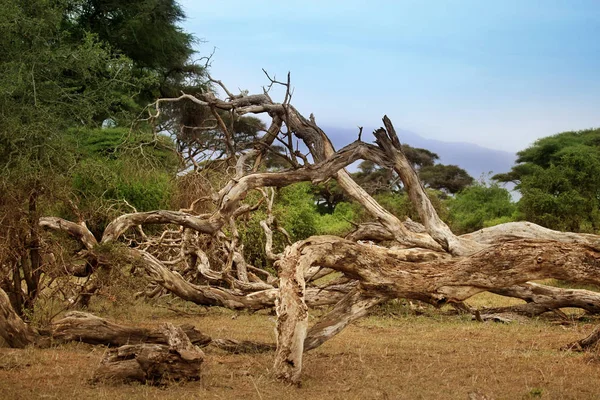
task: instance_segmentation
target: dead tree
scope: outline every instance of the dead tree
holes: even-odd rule
[[[290,103],[292,93],[289,80],[280,82],[270,78],[271,85],[284,85],[286,93],[283,103],[274,103],[267,90],[262,94],[233,94],[219,81],[212,81],[228,94],[224,100],[209,92],[195,96],[184,94],[178,98],[158,99],[149,118],[158,121],[165,103],[187,101],[211,111],[224,143],[220,164],[227,173],[222,186],[192,201],[189,207],[178,211],[162,210],[124,214],[110,222],[98,243],[85,226],[53,217],[40,218],[40,225],[50,230],[60,230],[81,241],[91,258],[110,244],[128,240],[135,234],[137,245],[122,252],[125,258],[146,272],[152,284],[146,294],[151,295],[164,291],[201,305],[253,310],[274,307],[278,313],[275,370],[278,376],[291,382],[300,381],[303,352],[315,348],[367,313],[370,308],[388,299],[399,297],[418,300],[432,304],[458,303],[484,290],[527,300],[521,311],[532,315],[562,307],[578,307],[594,312],[600,309],[600,297],[589,291],[566,291],[526,282],[533,279],[558,278],[573,282],[600,283],[600,236],[557,232],[524,222],[505,224],[457,237],[438,216],[414,170],[404,154],[400,141],[389,118],[383,117],[383,127],[374,132],[375,144],[356,141],[337,151],[313,117],[305,118]],[[367,210],[373,221],[360,226],[346,238],[329,236],[315,237],[291,244],[282,251],[274,250],[272,238],[276,223],[269,211],[273,198],[266,188],[278,188],[304,181],[318,183],[334,178],[348,195]],[[380,205],[356,183],[344,168],[356,160],[367,160],[397,172],[422,223],[400,220]],[[265,254],[277,266],[278,276],[250,265],[245,259],[237,227],[239,220],[260,207],[266,207],[268,217],[260,224],[266,236]],[[265,134],[249,148],[238,149],[233,133],[218,112],[229,112],[232,120],[248,114],[267,114],[272,121]],[[266,172],[260,165],[272,154],[287,161],[289,169]],[[309,306],[332,305],[332,310],[309,328],[308,323]],[[322,287],[314,284],[314,278],[334,271],[342,273],[346,280]],[[155,237],[145,236],[142,226],[166,225],[165,232]],[[253,190],[261,194],[262,199],[251,205],[245,199]],[[360,240],[371,240],[389,246],[365,245]],[[309,152],[304,155],[296,143],[299,139]],[[274,143],[281,143],[285,151],[274,151]],[[215,165],[218,160],[208,160],[205,165]],[[201,170],[200,162],[193,166]]]
[[[146,343],[125,345],[107,351],[99,367],[95,372],[93,381],[139,381],[143,383],[158,384],[163,384],[175,381],[184,381],[199,380],[201,376],[201,368],[204,358],[204,353],[192,343],[183,330],[167,322],[161,329],[163,335],[168,344],[152,344]]]

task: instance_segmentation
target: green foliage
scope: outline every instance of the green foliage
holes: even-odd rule
[[[455,165],[435,164],[437,165],[424,166],[419,171],[419,177],[427,187],[438,190],[442,190],[453,194],[457,193],[473,183],[474,179],[463,169]]]
[[[394,179],[395,175],[392,170],[385,168],[379,168],[377,165],[370,161],[362,161],[358,167],[359,171],[352,174],[352,178],[364,189],[371,195],[382,193],[390,192],[398,189],[395,182],[398,182]]]
[[[401,144],[402,150],[408,160],[416,169],[429,166],[433,166],[438,159],[439,161],[439,156],[435,153],[423,148],[415,148],[405,144]]]
[[[115,53],[123,55],[132,61],[137,75],[150,74],[156,78],[154,82],[143,87],[140,98],[143,106],[158,97],[177,97],[182,89],[189,93],[203,86],[204,69],[189,62],[193,52],[194,37],[180,28],[179,23],[186,17],[179,4],[173,0],[132,0],[126,1],[104,0],[68,0],[66,17],[63,21],[63,26],[76,41],[90,33],[96,35],[101,42],[108,44]]]
[[[517,187],[522,193],[518,206],[525,219],[553,229],[586,232],[596,232],[600,227],[600,128],[574,132],[566,132],[540,139],[530,147],[518,153],[517,163],[509,173],[497,175],[498,180],[518,182]]]
[[[387,210],[396,216],[401,220],[407,217],[413,217],[414,215],[413,208],[407,194],[403,192],[399,193],[387,192],[389,193],[381,193],[374,196],[375,200]]]
[[[72,170],[72,186],[79,201],[79,209],[86,218],[91,229],[96,232],[101,231],[109,220],[121,212],[132,212],[131,206],[140,211],[147,211],[168,208],[175,183],[174,178],[178,162],[172,149],[172,145],[165,136],[153,142],[151,134],[134,133],[122,128],[109,128],[111,129],[72,130],[73,140],[77,141],[76,149],[80,159]]]
[[[277,198],[277,203],[273,211],[278,221],[288,232],[292,237],[292,241],[302,240],[317,233],[316,227],[317,211],[316,206],[311,191],[310,183],[303,182],[297,184],[288,186],[280,189]]]
[[[474,231],[488,226],[492,226],[501,223],[514,221],[516,210],[516,206],[512,201],[509,191],[500,187],[496,182],[489,185],[478,183],[467,188],[460,192],[453,198],[448,199],[449,217],[451,225],[454,231],[458,233],[465,233]]]
[[[375,200],[387,210],[393,214],[401,220],[408,218],[418,222],[422,222],[414,206],[405,192],[394,193],[393,191],[389,193],[382,193],[374,196]],[[434,208],[442,220],[447,220],[448,212],[445,200],[448,197],[442,192],[431,189],[426,189],[426,192]],[[362,220],[367,220],[371,217],[365,213],[366,211],[362,210]]]
[[[279,222],[290,234],[293,240],[301,240],[313,235],[343,235],[349,232],[352,228],[352,222],[356,221],[359,216],[360,208],[354,204],[346,202],[338,203],[332,213],[320,214],[313,194],[313,186],[307,182],[303,182],[285,187],[280,190],[274,212]]]
[[[167,205],[174,168],[168,140],[141,133],[99,129],[106,120],[115,126],[129,126],[147,100],[139,94],[158,93],[156,88],[184,82],[175,65],[191,53],[190,36],[179,36],[181,57],[174,59],[170,47],[172,41],[152,42],[154,55],[165,57],[156,64],[145,64],[140,60],[126,57],[127,52],[117,39],[129,40],[132,28],[145,33],[140,41],[127,43],[140,54],[148,54],[149,42],[164,34],[161,27],[152,24],[175,23],[182,17],[181,12],[165,6],[169,1],[147,0],[144,13],[128,14],[119,11],[141,2],[57,0],[0,0],[0,158],[0,218],[4,228],[0,233],[0,279],[11,298],[11,302],[19,312],[32,308],[40,283],[38,217],[52,210],[67,214],[75,208],[67,205],[74,197],[81,199],[79,207],[83,213],[99,221],[106,218],[115,207],[110,201],[125,199],[140,210]],[[109,20],[125,22],[130,32],[102,25]],[[104,19],[85,26],[81,17],[91,10],[95,17]],[[23,289],[21,280],[11,278],[13,274],[23,275],[28,287]],[[97,13],[101,4],[113,7]],[[26,270],[36,272],[31,276],[24,276]],[[109,39],[104,33],[116,33]],[[169,61],[169,65],[158,64]]]
[[[319,215],[311,191],[311,183],[300,183],[282,188],[277,193],[273,210],[277,223],[289,233],[292,241],[302,240],[316,234]],[[271,266],[265,255],[265,235],[259,221],[266,219],[266,211],[260,210],[252,213],[250,217],[243,225],[238,228],[244,248],[244,256],[250,264],[260,268],[265,268]],[[274,229],[273,236],[273,244],[275,253],[281,251],[287,244],[282,234]],[[246,201],[251,204],[256,200],[251,194]]]
[[[344,192],[338,184],[336,180],[332,179],[320,184],[312,186],[312,190],[318,209],[320,213],[332,213],[340,202],[349,201],[346,197],[347,197]]]
[[[594,232],[600,228],[600,213],[599,209],[600,193],[600,152],[597,148],[578,146],[562,149],[560,159],[546,168],[536,167],[534,173],[523,177],[519,187],[523,195],[519,203],[520,208],[528,220],[556,229],[573,231]]]
[[[265,250],[265,246],[266,240],[264,232],[260,225],[260,221],[266,219],[266,214],[262,209],[252,213],[247,221],[238,227],[241,241],[244,247],[244,257],[249,264],[261,269],[265,269],[269,267],[270,263],[266,257]],[[282,249],[285,244],[282,237],[278,232],[274,232],[274,247],[276,252]]]
[[[359,212],[355,204],[344,202],[336,204],[333,214],[319,214],[316,220],[316,235],[331,235],[344,236],[350,232],[353,228],[351,221],[353,222],[357,219]]]
[[[97,34],[100,40],[109,44],[135,62],[138,66],[151,69],[176,67],[186,62],[192,53],[193,36],[183,31],[178,25],[185,17],[181,8],[174,0],[130,0],[125,2],[112,0],[70,0],[68,10],[69,18],[64,22],[69,25],[69,30],[80,36],[88,32]]]
[[[303,182],[285,187],[280,189],[277,195],[273,210],[277,223],[287,231],[291,236],[292,241],[302,240],[314,235],[334,235],[343,236],[351,231],[353,227],[352,223],[357,221],[361,212],[360,207],[352,203],[342,202],[336,205],[335,210],[331,213],[320,214],[313,194],[314,186],[307,182]],[[266,219],[266,213],[260,210],[251,214],[248,221],[239,227],[240,234],[244,247],[244,254],[248,262],[257,267],[265,268],[270,265],[264,254],[265,244],[265,235],[259,224],[261,220]],[[275,230],[273,231],[274,247],[276,252],[282,251],[287,244],[282,234]],[[256,199],[247,199],[251,203]]]

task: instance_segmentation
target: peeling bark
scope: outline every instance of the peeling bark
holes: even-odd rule
[[[302,366],[302,356],[308,325],[308,308],[305,302],[305,289],[304,270],[312,264],[311,260],[301,261],[298,252],[294,251],[294,245],[287,249],[279,263],[280,287],[276,301],[277,323],[277,348],[275,357],[274,370],[277,378],[293,383],[299,383]]]

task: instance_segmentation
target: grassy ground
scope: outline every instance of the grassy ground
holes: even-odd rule
[[[592,355],[558,351],[562,345],[586,335],[593,327],[593,323],[574,323],[566,326],[539,319],[520,323],[503,324],[471,322],[467,317],[445,316],[425,308],[425,315],[416,316],[405,307],[391,306],[351,326],[329,342],[306,355],[302,388],[286,386],[271,378],[272,354],[254,355],[231,355],[215,349],[207,348],[202,381],[171,385],[166,389],[139,385],[89,384],[90,379],[104,352],[104,347],[79,344],[61,345],[50,349],[0,350],[0,399],[193,399],[197,398],[222,399],[467,399],[470,392],[477,392],[495,399],[600,399],[600,363]],[[217,309],[206,311],[192,305],[176,302],[173,306],[105,304],[92,311],[123,323],[154,326],[163,321],[195,324],[198,328],[214,337],[274,341],[274,318],[266,314],[237,314],[230,311]],[[498,305],[498,299],[486,293],[473,299],[472,305]]]

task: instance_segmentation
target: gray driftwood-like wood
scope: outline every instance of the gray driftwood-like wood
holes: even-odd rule
[[[65,342],[74,341],[97,345],[118,346],[144,344],[168,344],[169,339],[165,334],[164,327],[158,328],[143,328],[117,324],[89,313],[75,311],[66,313],[65,317],[53,323],[51,327],[44,334],[51,337],[53,341]],[[213,339],[199,331],[192,325],[185,324],[178,327],[188,338],[192,344],[201,347],[209,345],[231,353],[262,353],[276,350],[274,344],[244,340],[224,339]]]
[[[522,284],[509,287],[491,290],[491,292],[504,296],[523,299],[527,303],[508,307],[490,308],[480,310],[481,314],[488,313],[501,313],[506,312],[529,316],[536,316],[562,308],[579,308],[593,314],[600,314],[600,293],[589,290],[579,289],[569,289],[554,287],[529,282]]]
[[[191,212],[160,210],[122,215],[111,222],[104,231],[101,243],[115,242],[131,228],[149,224],[171,224],[216,238],[227,236],[223,229],[235,232],[234,219],[252,208],[242,203],[250,191],[267,187],[282,187],[301,181],[322,182],[334,178],[347,195],[367,210],[374,222],[360,226],[347,240],[336,237],[320,236],[292,244],[282,253],[275,254],[270,241],[266,247],[270,258],[277,260],[280,283],[249,281],[251,266],[246,265],[235,235],[228,245],[227,267],[214,272],[206,259],[196,263],[196,268],[210,285],[194,285],[151,253],[131,248],[131,256],[140,260],[151,280],[167,291],[197,304],[256,310],[276,306],[277,316],[277,346],[274,371],[277,376],[290,382],[300,382],[303,352],[328,340],[379,302],[396,297],[421,300],[435,305],[460,302],[479,292],[490,291],[524,299],[530,303],[523,307],[532,314],[568,304],[595,311],[598,305],[595,295],[581,291],[554,290],[526,283],[533,279],[554,278],[583,283],[600,283],[600,236],[557,232],[527,223],[513,223],[485,229],[468,235],[456,236],[438,216],[414,170],[404,154],[400,141],[390,120],[383,117],[384,128],[375,130],[376,145],[357,141],[338,151],[312,118],[304,118],[289,102],[289,88],[283,104],[274,103],[267,93],[255,95],[233,95],[218,81],[212,81],[224,89],[229,97],[223,101],[210,92],[158,100],[155,104],[158,117],[161,104],[179,101],[190,101],[213,110],[226,110],[236,114],[268,114],[273,120],[270,129],[255,149],[239,154],[235,153],[231,133],[221,124],[229,157],[235,165],[235,173],[230,180],[211,196],[214,211],[198,215]],[[344,168],[356,160],[368,160],[396,172],[423,224],[404,223],[384,208],[351,178]],[[305,143],[315,163],[310,164],[306,155],[298,155],[304,162],[303,166],[290,156],[292,169],[274,172],[260,172],[258,164],[284,124],[289,133],[286,137],[292,144],[292,134]],[[342,290],[310,287],[310,280],[319,270],[339,272],[353,282]],[[96,245],[81,226],[56,219],[39,220],[42,226],[66,231],[83,242],[88,249]],[[308,331],[308,306],[326,304],[336,306]],[[398,246],[391,248],[356,243],[360,239],[386,241]],[[202,253],[182,248],[183,256],[191,255],[203,260]],[[268,236],[272,232],[267,219],[263,227]],[[241,265],[233,274],[231,270],[233,263]],[[298,153],[289,145],[290,155]]]
[[[146,343],[133,345],[126,345],[113,349],[109,349],[94,375],[93,381],[137,381],[148,384],[167,384],[174,381],[182,381],[199,380],[201,376],[201,366],[205,355],[200,349],[193,345],[182,329],[168,323],[162,327],[163,334],[167,339],[167,345]]]
[[[305,288],[303,280],[295,278],[302,275],[300,271],[315,265],[335,270],[359,281],[359,288],[364,291],[365,295],[414,299],[438,305],[450,302],[457,303],[483,291],[505,288],[532,280],[551,278],[567,280],[572,282],[600,284],[600,250],[586,244],[526,239],[512,241],[488,247],[467,257],[455,257],[423,262],[408,262],[390,250],[376,246],[370,247],[333,236],[317,236],[295,244],[289,247],[279,262],[280,274],[294,278],[291,285],[281,285],[279,298],[286,312],[278,312],[278,348],[275,365],[280,377],[294,383],[299,380],[307,328],[308,315],[306,306],[302,300]],[[361,306],[341,314],[320,328],[323,333],[320,340],[324,341],[339,332],[337,326],[354,313],[361,313]]]
[[[83,312],[74,311],[69,313],[63,318],[53,323],[50,330],[50,334],[54,340],[61,341],[77,341],[92,344],[100,344],[112,346],[119,346],[137,344],[168,344],[168,339],[163,328],[157,329],[152,329],[129,326],[117,324],[91,314]],[[179,327],[194,345],[204,346],[211,342],[211,338],[194,328],[194,326],[188,325],[183,325]]]

